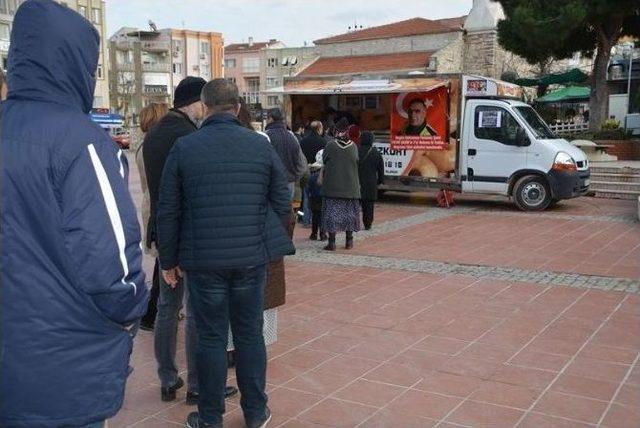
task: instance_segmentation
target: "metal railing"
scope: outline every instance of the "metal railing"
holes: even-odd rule
[[[168,63],[157,63],[147,64],[143,63],[142,65],[142,69],[143,71],[152,72],[170,72],[171,70],[171,64],[167,62]]]

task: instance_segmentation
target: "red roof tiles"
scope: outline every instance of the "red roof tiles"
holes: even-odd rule
[[[418,51],[420,52],[412,52],[378,55],[335,57],[322,57],[313,63],[299,74],[302,76],[337,75],[389,71],[419,70],[427,67],[432,52]]]
[[[430,20],[423,18],[414,18],[407,20],[351,32],[314,41],[314,43],[318,45],[334,43],[341,43],[386,38],[403,37],[417,35],[445,33],[460,31],[467,16],[451,18],[437,20]]]

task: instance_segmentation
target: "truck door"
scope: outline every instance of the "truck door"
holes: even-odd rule
[[[513,173],[526,167],[528,146],[518,146],[518,134],[526,131],[510,111],[504,102],[483,100],[471,100],[467,103],[465,131],[466,141],[463,156],[466,164],[461,174],[466,176],[466,181],[462,187],[478,193],[489,193],[506,195],[508,191],[509,180]]]

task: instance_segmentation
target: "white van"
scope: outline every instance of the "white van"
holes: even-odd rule
[[[534,110],[522,101],[523,89],[516,85],[479,76],[447,75],[443,76],[385,76],[365,79],[328,77],[287,79],[283,88],[285,113],[289,121],[299,122],[322,118],[329,107],[338,112],[345,112],[356,119],[361,129],[373,131],[376,137],[375,145],[382,154],[385,161],[386,188],[392,190],[415,190],[421,188],[447,189],[465,193],[502,195],[511,197],[519,208],[526,211],[540,211],[561,200],[587,194],[590,182],[589,164],[585,153],[554,134]],[[430,137],[399,136],[398,121],[412,117],[410,112],[425,109],[426,121],[433,123],[421,135],[435,135]],[[411,96],[421,96],[414,110],[410,110]],[[408,122],[402,129],[407,130]]]

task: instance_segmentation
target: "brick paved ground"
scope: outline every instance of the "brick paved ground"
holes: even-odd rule
[[[635,208],[632,202],[583,199],[565,202],[556,209],[540,215],[518,213],[505,202],[461,198],[457,209],[443,210],[421,205],[381,203],[374,231],[358,234],[355,251],[330,255],[319,250],[320,244],[306,241],[308,230],[297,229],[298,254],[287,262],[288,303],[280,312],[280,340],[269,349],[269,395],[274,417],[271,427],[478,427],[640,427],[640,303],[639,284],[640,226],[632,221]],[[184,405],[184,390],[175,403],[160,402],[151,334],[142,331],[136,342],[124,408],[109,427],[181,427],[192,408]],[[225,427],[243,427],[238,399],[229,401]],[[180,367],[185,367],[183,348],[179,348]],[[137,190],[134,170],[132,189]]]

